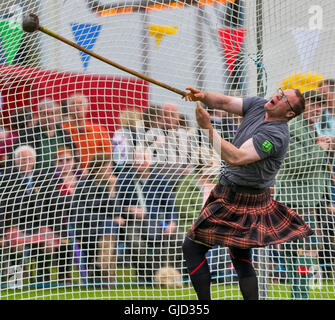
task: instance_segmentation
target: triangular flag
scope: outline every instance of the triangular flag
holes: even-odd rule
[[[85,49],[92,50],[99,35],[102,26],[101,25],[93,24],[83,24],[71,23],[72,32],[75,40],[77,44],[85,48]],[[81,60],[85,71],[88,66],[89,61],[91,57],[91,56],[85,53],[80,51]]]
[[[149,27],[148,25],[149,34],[150,36],[154,36],[155,38],[156,47],[157,49],[160,45],[162,40],[165,35],[173,35],[177,33],[178,27],[179,26],[161,25],[150,25]]]
[[[321,29],[316,29],[312,30],[308,29],[293,29],[292,32],[300,59],[301,64],[303,73],[307,71],[309,66],[315,55],[316,49],[318,45],[321,33]]]
[[[19,22],[12,21],[8,20],[2,20],[0,23],[0,42],[2,50],[0,50],[0,54],[4,54],[7,65],[11,65],[13,61],[21,43],[23,32]],[[5,60],[0,56],[0,61]]]
[[[240,28],[219,28],[218,32],[227,63],[228,68],[231,73],[234,70],[237,56],[240,52],[244,37],[247,31],[246,29]]]

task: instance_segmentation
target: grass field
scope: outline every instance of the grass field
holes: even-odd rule
[[[25,299],[40,300],[91,300],[95,299],[102,300],[189,300],[196,300],[196,296],[192,287],[188,283],[179,289],[158,289],[151,286],[127,285],[118,285],[114,290],[94,289],[89,289],[83,286],[60,287],[40,289],[27,288],[21,289],[5,289],[1,290],[1,300],[21,300]],[[215,300],[240,300],[242,298],[237,285],[224,285],[212,284],[212,298]],[[310,296],[311,300],[335,300],[335,292],[334,288],[335,284],[331,282],[325,282],[321,289],[311,291]],[[289,300],[289,286],[285,285],[270,285],[268,300]]]
[[[24,285],[22,289],[15,289],[1,288],[1,300],[23,300],[27,299],[34,300],[196,300],[196,295],[192,287],[189,282],[185,281],[182,288],[175,289],[155,288],[152,284],[140,285],[136,283],[136,277],[131,269],[119,269],[117,273],[117,284],[114,290],[100,289],[96,289],[81,285],[79,285],[79,273],[73,272],[74,284],[69,286],[58,285],[56,281],[56,269],[51,278],[53,282],[50,288],[41,288],[30,282],[26,278],[23,282]],[[211,285],[212,298],[215,300],[241,300],[242,298],[236,281],[231,284],[231,282],[222,284],[215,281]],[[311,300],[335,300],[335,284],[333,280],[323,281],[322,287],[310,291],[310,296]],[[288,285],[284,284],[273,284],[268,286],[268,300],[290,300],[290,289]]]

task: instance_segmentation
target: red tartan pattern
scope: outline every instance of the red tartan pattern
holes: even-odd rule
[[[310,236],[314,233],[308,225],[296,212],[272,198],[269,190],[259,194],[251,194],[235,192],[226,187],[218,183],[211,192],[199,216],[190,229],[187,234],[190,239],[208,245],[212,246],[216,244],[223,246],[245,248],[263,247],[269,245],[292,241]]]

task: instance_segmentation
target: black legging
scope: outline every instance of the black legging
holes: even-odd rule
[[[193,241],[186,237],[183,244],[183,251],[186,264],[193,286],[197,294],[199,300],[211,300],[210,287],[210,280],[211,280],[209,267],[205,256],[210,247]],[[238,276],[240,289],[245,300],[258,300],[258,284],[256,274],[251,261],[251,249],[243,249],[235,247],[230,247],[229,252],[235,269]]]

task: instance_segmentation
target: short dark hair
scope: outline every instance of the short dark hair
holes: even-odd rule
[[[319,84],[318,87],[321,88],[325,86],[329,87],[329,89],[331,92],[335,92],[335,79],[324,79],[326,80],[322,80]]]
[[[319,92],[314,90],[310,90],[305,92],[304,91],[303,95],[305,99],[305,101],[307,101],[314,104],[316,103],[320,103],[321,104],[325,102],[324,99],[324,95]]]
[[[299,89],[294,89],[295,93],[299,100],[298,103],[294,104],[293,108],[295,112],[295,116],[297,116],[303,113],[305,109],[305,100],[304,96],[300,91]]]

